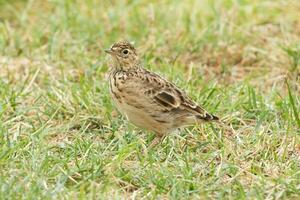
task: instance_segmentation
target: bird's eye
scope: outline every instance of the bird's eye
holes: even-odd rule
[[[126,49],[125,50],[124,49],[122,53],[126,55],[130,52]]]

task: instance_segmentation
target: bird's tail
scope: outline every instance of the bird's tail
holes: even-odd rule
[[[196,115],[196,118],[202,121],[208,121],[206,122],[213,121],[218,121],[220,120],[217,116],[210,114],[206,112],[207,113],[205,113],[201,115]]]

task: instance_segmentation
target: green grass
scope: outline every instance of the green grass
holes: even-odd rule
[[[40,1],[36,0],[0,0],[0,199],[83,199],[87,198],[100,199],[144,198],[151,199],[300,199],[300,128],[299,124],[300,96],[300,1],[222,0],[218,1],[174,0],[153,1],[139,0],[104,1],[92,0],[83,1],[63,0]],[[206,124],[172,133],[157,147],[145,154],[144,150],[153,137],[151,133],[137,129],[115,112],[109,96],[106,76],[108,69],[106,56],[102,50],[121,38],[135,41],[146,67],[161,74],[186,90],[189,95],[207,109],[221,117],[232,128]]]

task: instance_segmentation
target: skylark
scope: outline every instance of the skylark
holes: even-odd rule
[[[118,110],[132,123],[141,128],[150,130],[155,132],[157,137],[152,143],[156,144],[168,133],[180,127],[188,126],[197,123],[209,121],[219,121],[218,117],[208,113],[208,112],[193,101],[181,90],[172,83],[163,78],[157,74],[149,71],[143,67],[141,63],[135,47],[130,43],[126,41],[122,41],[114,44],[107,50],[104,51],[112,56],[112,63],[109,75],[110,92],[113,100]]]

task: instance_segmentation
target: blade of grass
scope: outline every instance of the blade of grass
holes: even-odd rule
[[[292,93],[288,82],[286,78],[285,82],[287,86],[288,90],[289,97],[290,103],[292,107],[295,118],[296,121],[299,128],[300,128],[300,121],[296,106],[294,101]]]

